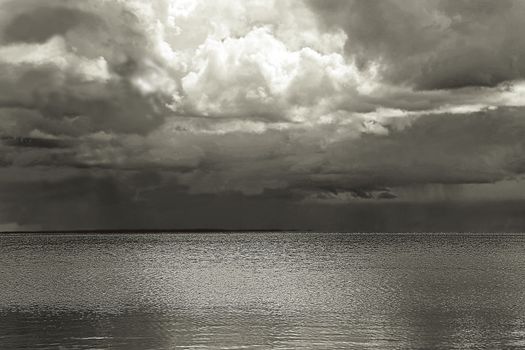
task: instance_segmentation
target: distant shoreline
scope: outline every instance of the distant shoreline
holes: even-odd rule
[[[274,229],[250,229],[242,230],[236,229],[232,230],[228,229],[161,229],[157,230],[153,229],[146,229],[142,230],[140,229],[126,230],[128,229],[120,230],[109,230],[104,229],[100,230],[61,230],[31,231],[4,231],[0,232],[0,235],[5,234],[135,234],[158,233],[167,234],[174,233],[172,234],[183,233],[248,233],[252,232],[256,233],[269,232],[267,233],[290,232],[313,232],[308,230],[296,230]]]
[[[140,234],[201,234],[250,233],[302,233],[337,234],[360,235],[388,235],[392,236],[415,235],[454,235],[471,236],[494,235],[506,236],[515,235],[525,235],[525,232],[433,232],[362,232],[330,231],[301,230],[293,229],[288,230],[284,229],[250,229],[242,230],[236,229],[232,230],[228,229],[170,229],[172,230],[163,229],[155,230],[149,229],[143,230],[66,230],[44,231],[6,231],[0,232],[0,235],[18,235],[23,234],[32,235],[89,235],[97,234],[101,235],[105,234],[109,235]]]

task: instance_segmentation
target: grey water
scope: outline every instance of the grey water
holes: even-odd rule
[[[0,235],[0,350],[28,349],[35,350],[52,349],[301,349],[525,349],[525,235],[373,235],[294,233],[219,233],[213,234],[29,235]]]

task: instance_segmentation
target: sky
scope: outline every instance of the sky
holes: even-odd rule
[[[506,232],[525,231],[525,40],[525,2],[516,0],[113,0],[0,0],[0,230],[181,229],[199,228],[345,231]]]

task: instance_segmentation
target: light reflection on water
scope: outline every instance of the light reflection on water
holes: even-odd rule
[[[225,349],[229,348],[266,349],[430,349],[525,348],[525,236],[411,235],[369,235],[290,233],[123,235],[0,235],[0,349]]]

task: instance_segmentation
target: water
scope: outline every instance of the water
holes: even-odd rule
[[[413,235],[372,235],[277,233],[247,233],[243,234],[107,235],[0,235],[0,349],[124,349],[433,349],[524,349],[525,343],[525,236]]]

